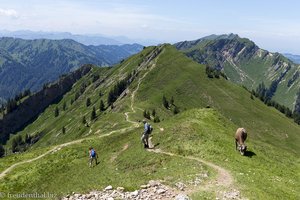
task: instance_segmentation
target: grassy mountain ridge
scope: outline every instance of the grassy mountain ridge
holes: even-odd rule
[[[197,63],[190,59],[170,45],[165,45],[158,47],[149,47],[112,68],[93,68],[92,72],[79,80],[60,102],[47,108],[37,120],[18,134],[35,134],[40,131],[44,131],[44,136],[26,152],[18,155],[12,155],[1,159],[0,167],[1,171],[11,164],[13,159],[24,160],[35,157],[38,150],[42,153],[56,145],[78,140],[78,142],[64,147],[36,161],[15,168],[0,180],[0,189],[4,192],[13,191],[17,192],[50,191],[57,193],[61,196],[75,191],[84,192],[96,189],[102,190],[106,185],[123,186],[128,190],[133,190],[153,179],[160,179],[172,186],[179,181],[187,182],[199,173],[207,173],[208,177],[199,186],[194,188],[194,199],[212,198],[216,198],[219,191],[214,190],[203,192],[202,190],[216,176],[216,172],[201,162],[192,161],[187,157],[192,156],[210,161],[230,171],[235,181],[235,186],[241,191],[242,196],[252,199],[297,199],[300,195],[297,189],[299,178],[297,171],[299,167],[299,127],[275,109],[268,107],[256,98],[251,99],[247,90],[224,79],[209,79],[205,73],[205,66]],[[151,122],[154,128],[152,142],[160,149],[184,157],[175,157],[144,151],[140,142],[142,127],[133,126],[143,118],[144,109],[152,111],[154,109],[161,120],[160,124]],[[122,80],[135,70],[133,79],[114,104],[113,108],[109,107],[103,112],[98,111],[100,100],[106,101],[109,92],[118,81]],[[250,155],[242,157],[234,149],[234,141],[233,136],[236,128],[242,126],[248,129],[247,142]],[[86,151],[89,146],[94,146],[100,155],[100,165],[92,169],[88,169]],[[72,105],[69,103],[84,82],[87,86],[85,91]],[[67,110],[60,112],[59,117],[54,117],[55,107],[61,108],[67,101]],[[97,108],[97,120],[89,120],[93,105]],[[170,103],[173,95],[174,103],[165,109],[162,101],[164,95]],[[104,82],[91,81],[96,73],[105,77]],[[87,119],[89,128],[81,122],[84,115]],[[174,115],[174,106],[179,107],[179,114]],[[86,106],[86,99],[91,98],[91,106]],[[66,126],[66,132],[62,134],[61,127]],[[129,122],[124,113],[129,114]]]
[[[175,44],[176,48],[184,52],[188,56],[198,62],[219,70],[223,70],[229,79],[234,82],[245,86],[250,90],[255,89],[263,82],[268,87],[274,87],[273,92],[272,99],[279,103],[294,109],[295,103],[295,98],[300,86],[300,80],[299,76],[300,70],[300,66],[292,62],[279,53],[271,53],[256,46],[255,43],[246,38],[241,38],[237,35],[233,34],[228,35],[212,36],[193,41],[188,41],[180,42]]]
[[[11,38],[0,38],[0,97],[4,99],[10,98],[26,89],[30,89],[33,91],[37,91],[46,83],[54,81],[61,75],[74,70],[84,64],[94,64],[100,66],[109,66],[117,63],[129,56],[138,52],[142,49],[142,46],[137,44],[120,46],[114,45],[86,46],[70,39],[58,40],[37,39],[33,40],[27,40]]]

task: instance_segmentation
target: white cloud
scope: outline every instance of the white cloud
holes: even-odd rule
[[[0,16],[10,17],[11,18],[15,19],[19,17],[19,16],[16,10],[12,9],[1,9],[0,7]]]

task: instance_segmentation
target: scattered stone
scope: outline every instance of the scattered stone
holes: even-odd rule
[[[190,200],[190,198],[185,194],[178,194],[175,198],[175,200]]]
[[[160,182],[158,181],[150,180],[148,184],[151,186],[149,187],[153,187],[161,185],[160,184]]]
[[[117,191],[123,192],[124,191],[124,187],[117,187]]]
[[[224,191],[223,198],[226,199],[240,199],[240,192],[237,190],[231,190],[233,191],[225,192]]]
[[[90,193],[86,194],[79,194],[75,193],[66,197],[62,199],[69,200],[73,200],[77,199],[86,200],[90,199],[91,200],[115,200],[113,199],[128,200],[169,200],[173,199],[180,200],[190,200],[190,199],[187,195],[183,194],[178,195],[178,193],[176,189],[171,188],[168,186],[164,185],[158,181],[151,180],[147,185],[141,185],[139,190],[134,191],[130,192],[125,192],[123,187],[118,187],[115,189],[110,185],[106,187],[103,191],[91,191]],[[178,185],[182,186],[187,187],[182,183]]]
[[[79,194],[75,193],[74,196],[75,198],[79,198],[83,195],[81,194]]]
[[[156,191],[158,194],[162,194],[166,192],[166,190],[164,189],[159,189]]]
[[[184,183],[180,182],[176,183],[175,185],[179,190],[184,191],[184,190],[186,187],[186,185]]]
[[[137,189],[136,191],[132,192],[131,191],[131,196],[135,197],[138,196],[139,192]]]
[[[145,189],[149,188],[148,187],[148,185],[141,185],[140,188]]]
[[[108,186],[104,189],[105,191],[112,190],[114,188],[110,185]]]

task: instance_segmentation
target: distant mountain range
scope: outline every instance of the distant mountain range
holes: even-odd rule
[[[67,39],[71,39],[83,44],[88,45],[115,45],[130,44],[137,43],[148,46],[151,45],[155,45],[163,42],[160,41],[147,39],[131,39],[124,36],[106,36],[99,34],[74,34],[67,32],[50,32],[38,31],[22,30],[14,31],[0,30],[0,37],[11,37],[25,39],[33,40],[34,39],[47,39],[56,40]]]
[[[137,44],[116,46],[118,45],[111,45],[87,46],[69,39],[59,40],[40,39],[32,40],[28,40],[9,38],[0,38],[0,98],[5,99],[10,98],[26,89],[30,89],[33,91],[40,89],[44,84],[56,80],[61,75],[74,70],[84,64],[94,64],[100,66],[111,66],[132,55],[142,50],[143,46]]]
[[[184,41],[175,44],[176,48],[184,52],[187,56],[200,63],[205,64],[210,68],[223,71],[230,80],[241,85],[245,86],[250,90],[256,91],[259,89],[267,99],[273,100],[292,109],[293,109],[296,103],[296,98],[297,94],[300,89],[300,65],[294,63],[279,53],[272,53],[259,48],[255,43],[246,38],[241,38],[237,35],[233,34],[227,35],[213,35],[192,41]]]
[[[296,55],[288,53],[284,53],[283,55],[295,63],[300,64],[300,55]]]
[[[0,159],[0,194],[26,194],[36,190],[43,194],[50,190],[56,199],[104,199],[110,197],[116,199],[238,199],[299,199],[299,184],[300,126],[277,110],[265,104],[242,87],[222,77],[209,78],[206,73],[206,65],[198,64],[171,45],[150,46],[113,67],[83,67],[63,77],[58,81],[27,97],[13,110],[0,118],[0,142],[4,144],[5,157]],[[228,59],[235,58],[234,63],[240,63],[243,56],[250,61],[263,59],[250,52],[261,52],[245,40],[247,46],[243,52],[237,50],[245,44],[234,37],[231,41],[213,40],[203,51],[218,49],[219,53],[211,50],[211,56],[228,55]],[[238,127],[245,127],[248,133],[248,138],[245,143],[248,147],[244,157],[234,149],[234,133]],[[146,118],[153,128],[152,137],[149,144],[154,144],[150,150],[145,150],[140,140],[142,125],[141,121]],[[99,154],[99,164],[89,169],[87,151],[91,145]],[[171,190],[183,194],[188,191],[192,191],[191,198],[177,198],[169,194]],[[140,190],[141,186],[149,189],[148,182],[157,188],[150,188],[158,197]],[[114,189],[98,195],[94,191],[103,191],[110,184]],[[270,52],[265,54],[265,62],[272,60]],[[163,180],[165,186],[152,180]],[[217,57],[221,65],[223,57]],[[135,194],[147,194],[141,198]],[[126,194],[120,193],[125,188]],[[279,66],[278,73],[282,73]],[[185,191],[178,191],[182,187]],[[109,196],[115,194],[119,196]]]

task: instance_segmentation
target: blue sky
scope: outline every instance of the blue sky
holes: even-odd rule
[[[126,36],[130,38],[151,39],[167,42],[172,42],[196,39],[207,35],[214,34],[234,33],[238,34],[242,37],[250,38],[262,48],[272,51],[288,52],[300,55],[300,1],[292,0],[277,1],[265,0],[184,0],[84,0],[0,0],[0,29],[12,30],[55,31],[70,32],[80,34],[100,34],[110,36]]]

